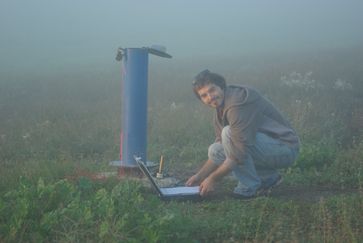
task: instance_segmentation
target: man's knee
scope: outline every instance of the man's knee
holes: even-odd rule
[[[228,126],[225,126],[222,130],[221,134],[222,142],[225,143],[229,143],[229,142],[231,138],[231,132],[229,124]]]
[[[214,143],[210,145],[208,149],[208,158],[216,164],[222,164],[225,159],[225,155],[224,150],[222,144],[218,143]]]

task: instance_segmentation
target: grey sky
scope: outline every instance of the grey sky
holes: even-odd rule
[[[46,65],[50,68],[65,67],[77,65],[113,62],[117,47],[141,47],[162,43],[175,58],[192,58],[196,56],[241,55],[248,53],[293,50],[312,50],[324,48],[335,48],[355,46],[363,43],[363,32],[361,28],[363,21],[363,1],[357,0],[300,0],[263,0],[259,1],[215,0],[186,0],[182,1],[170,0],[124,0],[101,1],[81,0],[0,0],[0,63],[2,72],[35,68],[39,65]]]

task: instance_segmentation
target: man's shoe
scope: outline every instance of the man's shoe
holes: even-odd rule
[[[234,189],[233,193],[233,197],[237,199],[244,200],[250,200],[256,197],[256,191],[250,190],[252,189],[247,189],[239,187],[239,185]]]
[[[260,195],[269,195],[271,193],[272,189],[276,187],[282,183],[283,181],[283,179],[281,175],[277,175],[279,176],[275,179],[273,181],[272,179],[268,179],[262,183],[261,187],[258,189],[257,194]]]
[[[269,178],[263,182],[259,189],[257,190],[255,194],[249,195],[245,195],[238,193],[234,192],[233,195],[234,198],[244,200],[251,200],[257,197],[262,196],[267,196],[271,193],[272,189],[276,187],[282,183],[283,179],[281,175],[279,175],[275,178]]]

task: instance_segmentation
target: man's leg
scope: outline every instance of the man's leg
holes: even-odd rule
[[[231,169],[234,175],[238,181],[238,185],[235,187],[234,192],[235,194],[240,195],[244,197],[251,197],[255,195],[257,190],[261,185],[261,180],[257,174],[253,160],[253,158],[248,150],[243,161],[243,164],[236,165]],[[225,126],[222,131],[222,142],[225,154],[228,156],[231,152],[231,137],[230,126]]]
[[[252,159],[251,158],[246,160],[246,162],[242,165],[237,165],[232,168],[232,172],[234,176],[238,179],[239,183],[234,192],[237,194],[240,194],[249,197],[254,195],[256,191],[261,185],[261,181],[256,172]],[[225,161],[226,157],[226,147],[220,143],[213,143],[208,150],[208,157],[215,165],[219,166]]]
[[[287,167],[293,163],[297,155],[297,149],[292,149],[279,141],[259,132],[256,136],[256,141],[254,146],[247,146],[244,160],[242,165],[238,165],[233,168],[233,172],[239,182],[233,193],[248,197],[255,195],[258,189],[272,186],[279,180],[280,176],[277,169]],[[230,127],[226,126],[222,131],[222,142],[226,156],[228,156],[231,146],[231,140]]]
[[[249,149],[254,159],[255,166],[260,177],[262,181],[262,187],[267,188],[274,185],[281,177],[277,170],[277,169],[286,168],[292,165],[298,154],[298,150],[290,147],[278,140],[272,138],[266,135],[261,133],[257,133],[256,138],[256,144]]]
[[[224,149],[221,143],[214,143],[210,145],[208,149],[208,156],[209,160],[211,160],[214,164],[218,166],[222,164],[226,158],[226,156],[224,152]]]

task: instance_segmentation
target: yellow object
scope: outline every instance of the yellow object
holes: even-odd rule
[[[163,162],[163,156],[161,155],[159,167],[159,174],[163,173],[162,172]]]

